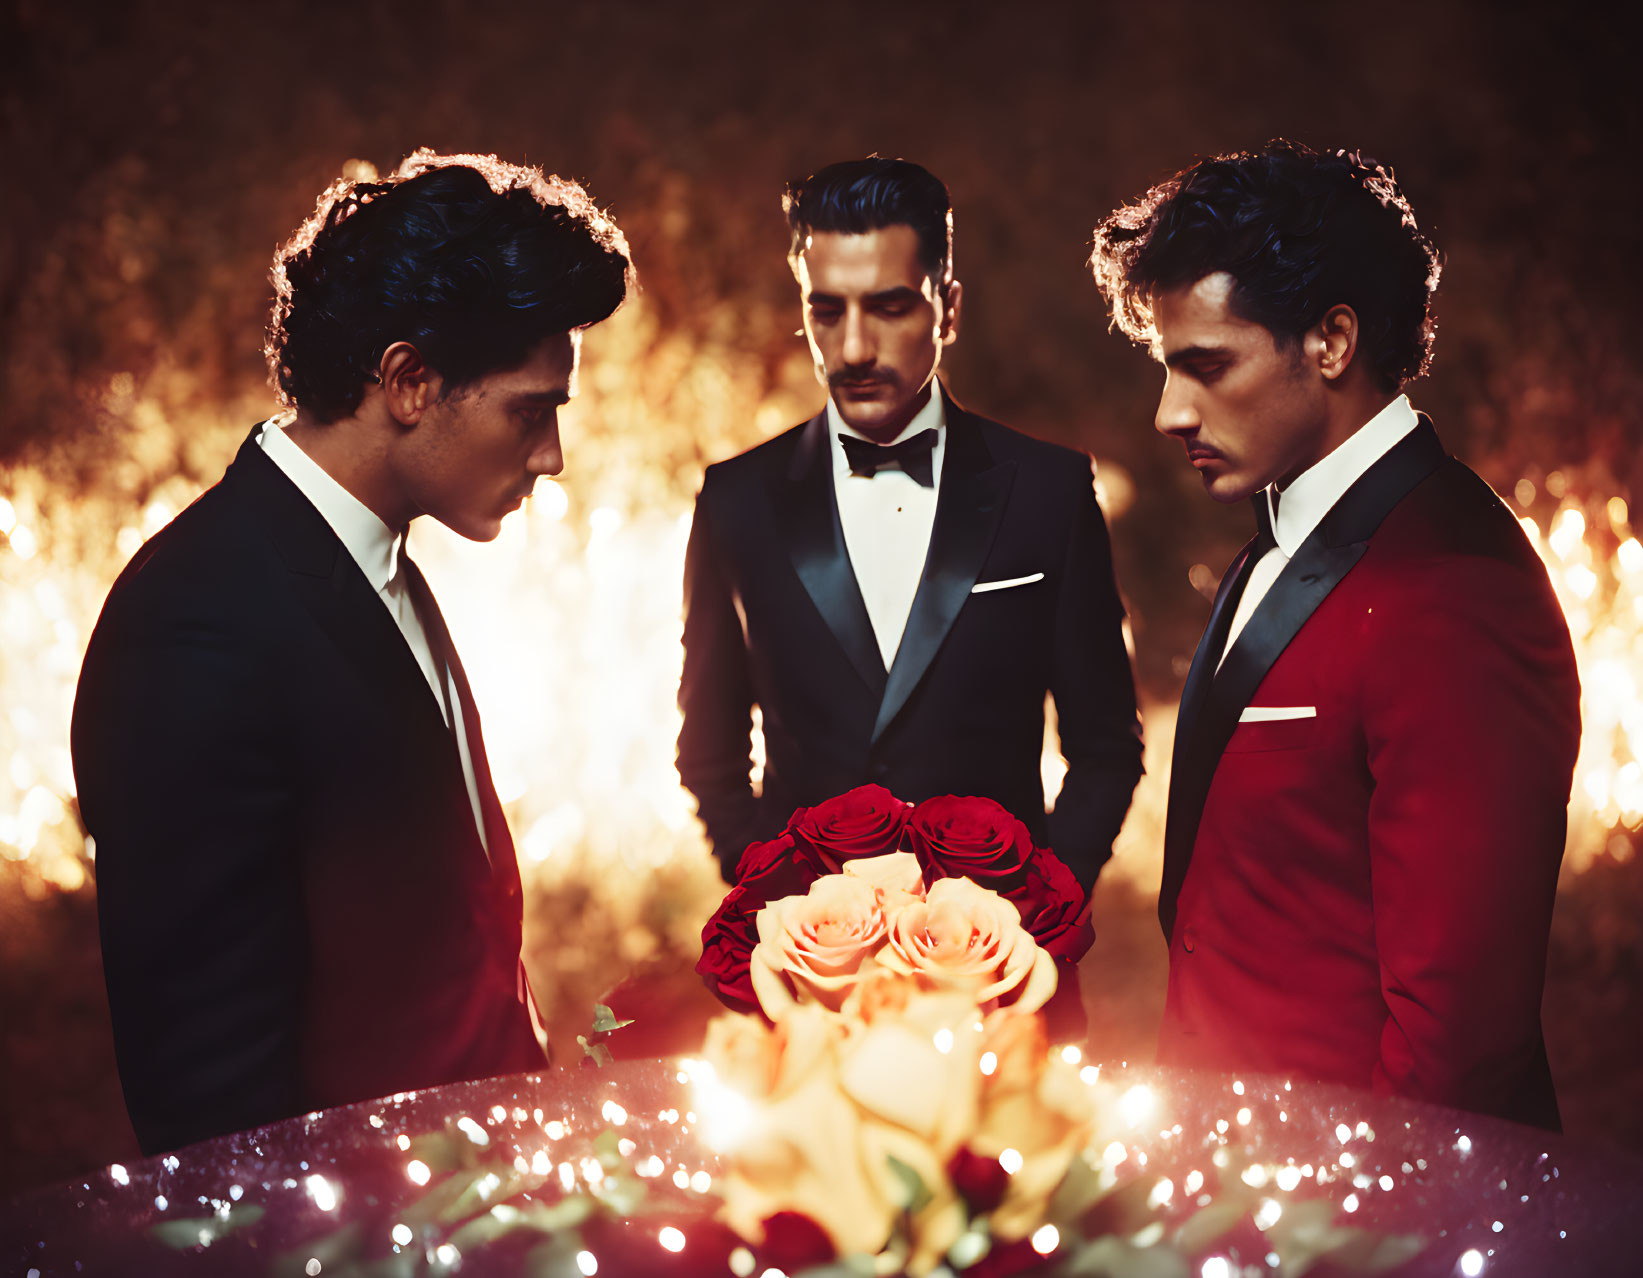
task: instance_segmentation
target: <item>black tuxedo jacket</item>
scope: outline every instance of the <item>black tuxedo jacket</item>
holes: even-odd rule
[[[1029,438],[946,402],[947,445],[929,552],[900,646],[887,672],[846,550],[836,506],[826,413],[706,472],[687,551],[679,772],[694,795],[727,879],[748,843],[778,833],[794,809],[873,781],[911,803],[946,793],[991,796],[1017,815],[1089,885],[1108,856],[1140,774],[1140,733],[1106,526],[1094,498],[1087,455]],[[1046,695],[1053,694],[1068,775],[1047,821],[1040,768]],[[750,710],[759,705],[766,751],[762,796],[750,787]],[[976,584],[1037,577],[1021,584],[972,594]]]
[[[520,887],[511,840],[480,749],[474,760],[495,867],[478,839],[455,738],[395,621],[321,515],[251,438],[220,482],[142,548],[115,583],[89,645],[75,704],[72,743],[82,817],[96,841],[100,932],[118,1064],[132,1122],[145,1152],[157,1151],[329,1105],[544,1065],[522,998]],[[430,595],[421,598],[431,645],[451,660],[465,716],[478,742],[478,715]]]

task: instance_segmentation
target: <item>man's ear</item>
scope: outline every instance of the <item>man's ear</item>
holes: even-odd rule
[[[1353,361],[1359,336],[1359,322],[1354,310],[1349,306],[1342,304],[1331,308],[1307,336],[1305,347],[1307,356],[1314,361],[1325,380],[1334,381],[1340,378]]]
[[[951,345],[956,341],[960,327],[962,307],[962,283],[955,278],[945,288],[945,302],[940,333],[940,339],[943,345]]]
[[[419,423],[431,405],[438,400],[442,386],[442,377],[426,363],[416,347],[407,342],[395,342],[385,350],[379,364],[378,379],[390,416],[403,427],[414,427]]]

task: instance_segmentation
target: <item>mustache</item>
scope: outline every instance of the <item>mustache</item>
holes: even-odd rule
[[[894,386],[899,380],[893,371],[875,366],[864,368],[848,368],[828,375],[827,382],[829,389],[835,391],[841,388],[869,385],[881,385]]]

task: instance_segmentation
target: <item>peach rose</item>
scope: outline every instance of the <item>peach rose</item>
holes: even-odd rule
[[[904,1202],[907,1185],[890,1161],[913,1171],[929,1197],[907,1221],[906,1254],[896,1258],[907,1273],[923,1274],[935,1267],[965,1228],[966,1211],[945,1168],[977,1120],[977,1102],[983,1078],[979,1067],[982,1036],[977,1005],[968,989],[926,983],[916,976],[880,968],[863,979],[844,1005],[844,1035],[839,1044],[839,1085],[859,1106],[866,1166],[881,1169],[878,1192],[891,1202]]]
[[[836,1012],[884,942],[888,931],[877,889],[867,879],[838,873],[817,879],[803,896],[787,896],[770,903],[756,915],[759,940],[750,957],[750,980],[761,1007],[775,1021],[798,1001],[816,1001]]]
[[[844,862],[841,873],[866,880],[878,890],[880,903],[887,916],[903,906],[924,897],[925,891],[921,870],[917,858],[911,853],[898,851],[879,856],[860,858]]]
[[[1003,1198],[989,1216],[993,1236],[1006,1242],[1024,1238],[1041,1223],[1050,1198],[1064,1177],[1067,1167],[1094,1130],[1097,1104],[1090,1086],[1082,1081],[1075,1066],[1051,1052],[1041,1017],[1008,1008],[992,1013],[984,1024],[982,1049],[992,1054],[993,1068],[982,1084],[977,1123],[965,1146],[972,1154],[996,1160],[1008,1149],[1020,1156],[1020,1166],[1011,1174]]]
[[[736,1232],[756,1245],[764,1241],[764,1221],[782,1212],[797,1212],[817,1223],[840,1253],[875,1254],[885,1246],[901,1207],[886,1190],[875,1143],[864,1138],[860,1109],[839,1087],[835,1046],[843,1031],[837,1018],[816,1004],[796,1004],[773,1028],[750,1016],[732,1015],[713,1022],[704,1055],[712,1069],[696,1088],[705,1131],[723,1130],[729,1137],[715,1142],[724,1162],[716,1183],[724,1203],[719,1216]]]
[[[970,989],[978,1005],[1004,999],[1022,1012],[1039,1009],[1055,990],[1056,978],[1053,961],[1023,928],[1016,908],[998,894],[962,878],[940,879],[930,886],[925,901],[910,904],[893,914],[888,941],[878,960],[881,965],[935,982]]]

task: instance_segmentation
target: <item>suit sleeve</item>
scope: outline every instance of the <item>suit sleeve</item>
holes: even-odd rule
[[[682,782],[697,800],[698,811],[726,881],[734,882],[735,866],[748,843],[758,836],[759,806],[751,784],[751,712],[754,700],[743,629],[726,566],[716,541],[709,487],[714,479],[711,468],[697,501],[687,548],[684,576],[683,666],[678,702],[682,717],[676,762]]]
[[[133,1126],[145,1152],[155,1152],[289,1115],[300,1109],[296,1043],[306,950],[297,867],[289,838],[288,788],[273,726],[279,719],[246,646],[210,617],[176,614],[115,625],[93,639],[77,695],[71,736],[82,813],[96,844],[99,926],[120,1077]]]
[[[1389,607],[1364,689],[1365,746],[1375,786],[1369,810],[1370,884],[1383,995],[1389,1012],[1373,1080],[1377,1090],[1555,1126],[1557,1114],[1540,1112],[1531,1079],[1547,1081],[1540,1018],[1548,937],[1565,834],[1566,807],[1579,737],[1579,687],[1566,627],[1541,567],[1525,551],[1526,564],[1458,556],[1429,567]]]
[[[1061,749],[1069,768],[1050,817],[1051,840],[1055,851],[1088,889],[1109,857],[1142,771],[1142,745],[1132,671],[1122,632],[1124,612],[1117,590],[1108,531],[1086,474],[1080,483],[1072,531],[1066,547],[1056,611],[1051,691],[1055,704]]]

